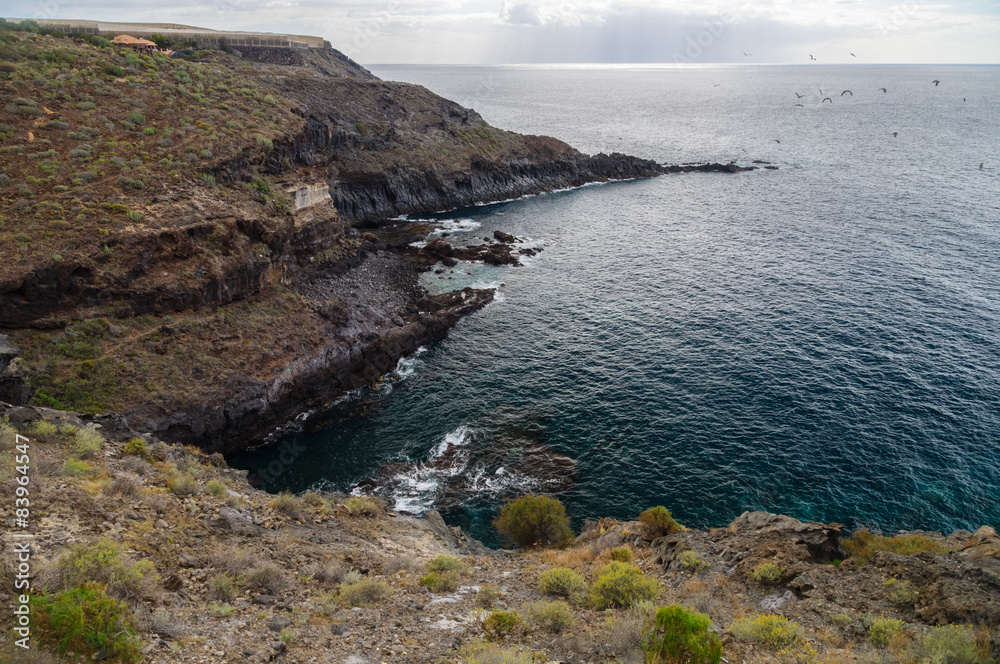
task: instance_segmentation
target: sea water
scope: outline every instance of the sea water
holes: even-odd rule
[[[746,509],[890,530],[1000,527],[1000,68],[991,66],[682,66],[372,67],[380,78],[418,83],[472,108],[500,129],[555,136],[588,153],[619,151],[663,162],[763,160],[780,168],[737,174],[695,173],[600,185],[434,215],[454,243],[474,243],[500,229],[544,250],[519,268],[465,264],[424,281],[433,292],[468,286],[500,287],[496,303],[462,321],[443,341],[405,360],[378,389],[357,392],[288,437],[306,450],[267,481],[268,490],[377,490],[400,512],[441,509],[446,519],[496,543],[490,522],[500,501],[527,491],[556,493],[575,520],[604,516],[631,518],[650,505],[665,504],[683,524],[699,527],[724,525]],[[238,467],[260,469],[279,458],[275,450],[232,457]]]

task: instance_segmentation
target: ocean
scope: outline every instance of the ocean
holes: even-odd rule
[[[495,545],[491,522],[501,501],[527,491],[554,493],[565,503],[575,525],[596,517],[634,518],[642,509],[662,503],[689,527],[724,526],[745,510],[763,510],[854,527],[943,530],[1000,524],[1000,66],[897,66],[575,65],[571,66],[372,66],[380,78],[417,83],[475,110],[494,126],[524,133],[553,135],[588,153],[619,151],[667,163],[769,161],[779,169],[732,174],[694,173],[599,185],[432,215],[454,243],[475,242],[499,229],[545,250],[518,268],[461,264],[452,271],[424,277],[432,292],[471,285],[500,287],[496,303],[464,320],[443,341],[403,361],[378,389],[359,391],[284,437],[304,449],[291,463],[279,462],[280,448],[232,456],[231,464],[253,470],[281,466],[265,485],[271,491],[375,489],[398,512],[439,509],[448,521]]]

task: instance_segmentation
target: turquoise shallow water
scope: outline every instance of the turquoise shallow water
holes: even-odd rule
[[[745,509],[764,509],[803,518],[877,527],[948,529],[1000,524],[1000,67],[717,67],[376,67],[380,77],[419,83],[475,109],[497,127],[556,136],[587,152],[617,150],[668,162],[767,159],[781,169],[733,175],[689,174],[602,185],[436,215],[449,223],[452,241],[475,241],[499,228],[546,248],[521,269],[467,266],[426,281],[431,290],[504,283],[499,301],[459,324],[444,341],[406,361],[381,390],[355,395],[289,438],[307,450],[266,486],[271,490],[326,487],[344,490],[381,475],[381,492],[400,510],[441,507],[447,519],[493,541],[488,523],[499,500],[525,490],[556,490],[575,520],[599,516],[629,517],[652,504],[668,505],[682,522],[695,526],[724,525]],[[274,449],[230,459],[238,467],[262,469],[278,457]],[[567,474],[552,450],[576,461],[576,479],[569,487],[548,477]]]

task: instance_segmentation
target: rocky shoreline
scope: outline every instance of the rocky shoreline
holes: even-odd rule
[[[387,373],[402,356],[441,338],[458,320],[491,302],[492,292],[472,291],[432,296],[419,291],[417,269],[443,269],[463,259],[517,267],[520,257],[539,251],[497,236],[464,248],[438,238],[416,251],[408,245],[422,237],[420,226],[391,219],[602,182],[695,171],[734,173],[749,169],[732,164],[666,165],[621,154],[586,155],[553,138],[521,135],[491,127],[478,115],[419,86],[380,81],[335,51],[314,50],[296,64],[251,63],[222,53],[202,53],[203,61],[149,61],[145,66],[172,80],[205,79],[213,99],[250,123],[251,131],[222,130],[219,109],[208,108],[202,118],[178,117],[156,95],[190,95],[182,86],[130,87],[128,98],[118,89],[129,81],[98,73],[77,92],[95,101],[37,104],[47,91],[20,88],[8,139],[25,144],[5,149],[4,180],[20,193],[0,199],[0,214],[10,220],[0,256],[0,399],[91,412],[114,412],[163,439],[227,452],[259,444],[277,427]],[[117,178],[98,167],[61,176],[73,186],[35,179],[32,142],[50,148],[49,170],[60,168],[60,156],[74,154],[80,165],[111,163],[125,174]],[[83,42],[44,36],[21,45],[40,54],[59,48],[83,62],[104,62],[110,55]],[[132,117],[136,122],[95,126],[94,112]],[[190,168],[172,161],[184,140]],[[16,93],[8,80],[0,85],[8,97]]]

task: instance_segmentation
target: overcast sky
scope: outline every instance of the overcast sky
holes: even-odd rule
[[[330,2],[319,0],[175,0],[153,3],[148,0],[4,0],[1,11],[7,16],[181,23],[219,29],[258,30],[323,36],[360,63],[514,63],[743,62],[809,63],[811,53],[817,62],[1000,63],[1000,4],[995,0],[942,1],[918,0],[633,0],[618,3],[599,0],[566,0],[562,2],[449,0],[394,0]]]

